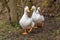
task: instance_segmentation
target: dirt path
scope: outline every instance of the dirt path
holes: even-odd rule
[[[21,34],[22,30],[23,29],[18,28],[18,29],[15,27],[11,27],[8,23],[7,26],[5,22],[4,24],[4,20],[0,20],[0,23],[3,23],[1,24],[0,25],[0,40],[55,40],[57,38],[55,38],[58,34],[59,36],[59,29],[60,31],[59,27],[60,28],[55,22],[53,19],[53,17],[52,19],[50,18],[49,20],[47,17],[45,22],[46,22],[45,26],[46,25],[43,32],[42,28],[35,29],[30,33],[27,35],[23,35]]]

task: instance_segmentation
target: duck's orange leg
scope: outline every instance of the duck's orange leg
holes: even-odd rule
[[[37,25],[33,28],[38,28],[38,23],[35,24]]]
[[[45,25],[45,21],[42,21],[42,27],[43,33],[45,31],[44,27]]]
[[[42,29],[45,25],[45,21],[42,21]]]
[[[31,27],[29,31],[27,32],[31,32],[33,28]]]

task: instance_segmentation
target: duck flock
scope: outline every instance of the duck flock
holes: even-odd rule
[[[32,14],[31,18],[30,16],[29,18],[27,14],[29,13],[27,12],[31,12],[30,11],[28,6],[25,6],[24,11],[24,13],[22,17],[19,22],[19,23],[22,28],[24,32],[22,34],[26,35],[27,34],[31,32],[33,30],[31,29],[38,28],[38,24],[42,26],[43,28],[45,25],[45,20],[44,16],[40,14],[39,9],[40,11],[40,7],[37,7],[33,5],[31,8],[31,11],[33,11]]]

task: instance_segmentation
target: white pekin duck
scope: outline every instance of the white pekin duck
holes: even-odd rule
[[[46,26],[45,25],[45,20],[43,15],[40,15],[39,11],[40,9],[40,7],[37,8],[37,11],[35,6],[32,6],[31,10],[33,10],[33,13],[31,18],[35,21],[36,27],[34,28],[39,28],[37,26],[39,25],[37,24],[42,24],[42,27]]]
[[[24,11],[24,13],[20,21],[19,22],[19,23],[23,29],[25,31],[21,34],[28,34],[26,30],[29,29],[30,29],[29,32],[31,32],[33,27],[34,27],[34,23],[31,17],[30,19],[27,14],[29,11],[30,13],[29,8],[28,6],[25,6]]]

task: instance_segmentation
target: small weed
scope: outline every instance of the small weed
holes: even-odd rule
[[[44,36],[41,36],[41,40],[48,40],[48,37],[46,35],[42,35]]]
[[[60,34],[60,30],[56,30],[51,34],[54,36],[56,36]]]
[[[22,27],[18,24],[16,24],[15,27],[20,28]]]

